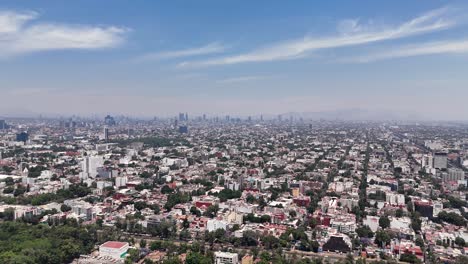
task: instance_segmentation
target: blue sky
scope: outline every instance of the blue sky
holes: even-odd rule
[[[22,113],[99,115],[110,113],[119,113],[137,116],[172,115],[178,112],[233,114],[243,115],[260,113],[309,112],[356,108],[392,111],[436,119],[465,119],[468,112],[468,74],[468,3],[464,1],[215,1],[5,1],[0,4],[0,92],[2,99],[0,115]]]

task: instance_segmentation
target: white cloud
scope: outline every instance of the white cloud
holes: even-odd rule
[[[2,11],[4,12],[0,12],[0,34],[4,34],[17,32],[23,25],[26,22],[36,18],[39,15],[35,12],[31,12],[17,13],[9,11]]]
[[[225,51],[226,47],[217,42],[213,42],[203,46],[199,47],[184,49],[180,50],[168,51],[155,53],[151,53],[145,54],[135,59],[137,62],[157,60],[168,59],[172,59],[176,58],[187,57],[203,55],[218,53]]]
[[[409,57],[427,55],[443,54],[458,53],[468,53],[468,40],[461,40],[459,41],[452,41],[432,42],[415,45],[400,46],[388,48],[384,51],[377,53],[369,54],[364,56],[347,59],[343,60],[343,62],[347,62],[366,63],[381,60],[397,58]]]
[[[38,18],[38,14],[34,12],[24,12],[22,13],[10,11],[4,11],[0,13],[0,56],[9,56],[41,51],[54,50],[77,49],[95,49],[115,47],[124,41],[124,34],[129,30],[125,28],[112,26],[107,27],[97,26],[73,25],[64,24],[35,22],[34,20]]]
[[[436,31],[446,29],[455,25],[455,21],[447,18],[449,8],[441,8],[429,12],[397,26],[376,28],[376,26],[371,23],[364,25],[359,24],[357,20],[347,20],[341,24],[341,34],[336,36],[317,38],[305,37],[302,39],[289,41],[273,45],[242,54],[217,58],[208,60],[188,62],[183,62],[179,64],[180,67],[195,66],[202,66],[225,65],[252,62],[264,62],[293,59],[305,57],[311,52],[321,49],[334,48],[356,45],[368,44],[375,42],[402,38]]]

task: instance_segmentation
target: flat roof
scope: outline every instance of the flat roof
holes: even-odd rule
[[[112,241],[108,241],[101,245],[101,247],[104,247],[118,249],[122,248],[128,245],[128,243],[126,242]]]

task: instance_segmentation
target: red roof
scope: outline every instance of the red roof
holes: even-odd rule
[[[110,241],[108,241],[101,245],[101,247],[105,247],[110,248],[119,249],[129,244],[126,242]]]

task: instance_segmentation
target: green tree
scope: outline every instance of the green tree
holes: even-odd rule
[[[374,234],[370,228],[369,226],[365,225],[356,229],[356,233],[357,233],[359,237],[366,237],[371,238],[375,235]]]
[[[375,238],[375,243],[380,246],[385,245],[386,245],[390,242],[391,238],[390,234],[386,231],[382,230],[378,230],[376,233]]]
[[[465,245],[465,241],[464,239],[460,237],[456,237],[455,241],[455,245],[456,244],[461,247],[464,247]]]
[[[72,208],[71,207],[64,204],[62,204],[60,208],[62,212],[67,212],[71,210]]]
[[[380,217],[379,222],[379,226],[384,229],[390,227],[390,221],[388,217],[386,216],[382,216],[384,217]]]
[[[147,245],[147,244],[146,240],[142,239],[141,239],[139,244],[141,248],[145,248]]]
[[[200,253],[196,252],[191,252],[187,255],[185,264],[212,264],[212,262],[211,258],[205,256]]]

